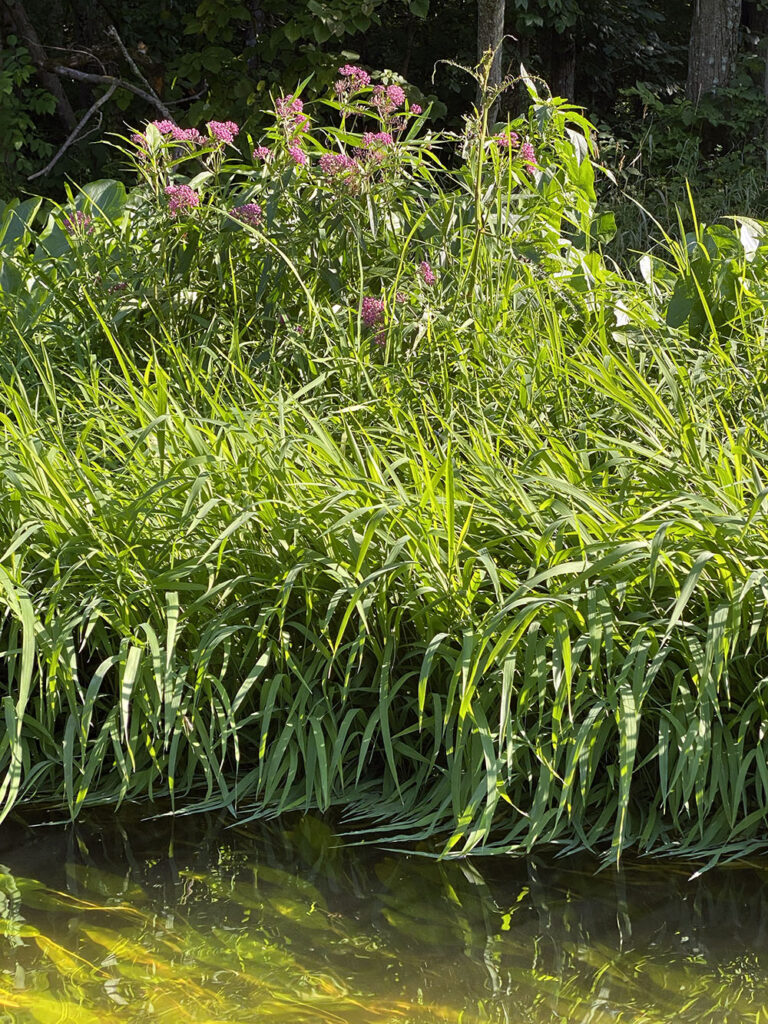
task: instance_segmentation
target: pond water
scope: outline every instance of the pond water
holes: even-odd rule
[[[328,825],[314,817],[228,828],[231,819],[196,817],[145,822],[135,814],[91,819],[74,827],[10,824],[0,827],[0,1022],[97,1024],[124,1022],[292,1022],[437,1024],[495,1022],[713,1022],[768,1022],[768,868],[758,863],[713,871],[689,882],[690,867],[637,863],[596,874],[592,862],[490,859],[443,862],[368,848],[341,846]]]

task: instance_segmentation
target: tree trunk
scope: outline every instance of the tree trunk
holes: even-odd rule
[[[479,63],[487,51],[491,49],[494,53],[488,84],[490,88],[498,86],[502,79],[502,49],[501,45],[504,33],[505,7],[505,0],[478,0],[477,31],[477,58]]]
[[[727,85],[731,77],[737,51],[741,8],[741,0],[695,0],[689,47],[689,63],[686,90],[687,98],[696,103],[703,96]]]
[[[72,130],[77,122],[72,108],[66,96],[60,79],[46,67],[46,53],[22,2],[18,0],[0,0],[18,36],[28,48],[32,61],[37,68],[41,84],[56,98],[59,114],[67,127]]]
[[[550,85],[553,95],[572,100],[574,99],[576,64],[576,44],[574,32],[569,30],[563,33],[553,32],[551,55]]]

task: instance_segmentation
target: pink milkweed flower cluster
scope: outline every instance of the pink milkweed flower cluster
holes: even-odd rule
[[[425,285],[430,286],[434,285],[436,281],[436,277],[428,261],[422,261],[419,265],[419,270]]]
[[[216,121],[211,121],[207,123],[208,132],[211,138],[223,144],[232,144],[239,131],[239,127],[235,122],[229,121],[224,122]]]
[[[297,143],[288,147],[288,152],[295,164],[301,166],[307,164],[307,156],[303,149]]]
[[[383,131],[375,133],[367,132],[362,135],[361,144],[363,148],[370,148],[378,145],[386,147],[394,144],[393,136],[389,132]]]
[[[334,84],[334,90],[341,102],[345,102],[354,94],[370,85],[370,75],[363,69],[357,66],[347,64],[337,69],[341,77]]]
[[[290,94],[276,100],[275,105],[278,116],[282,121],[290,137],[306,130],[310,119],[303,112],[303,101]]]
[[[319,168],[324,175],[336,182],[341,182],[350,192],[356,192],[359,186],[361,168],[358,162],[345,153],[324,153],[319,159]]]
[[[370,75],[363,69],[357,66],[346,64],[338,69],[338,73],[342,77],[343,81],[338,81],[335,85],[335,89],[336,93],[348,90],[357,91],[370,85]]]
[[[531,142],[525,141],[520,148],[520,156],[524,163],[527,173],[532,176],[538,166],[535,150]]]
[[[92,233],[94,229],[92,217],[82,211],[75,211],[63,217],[62,225],[65,231],[68,235],[73,236],[80,234],[88,234]]]
[[[374,327],[383,322],[384,316],[384,301],[370,296],[363,297],[361,308],[361,318],[366,327]]]
[[[154,127],[163,135],[170,135],[175,142],[187,142],[195,144],[200,144],[204,142],[204,138],[196,128],[183,129],[174,122],[168,119],[149,121],[150,125]],[[146,141],[142,135],[135,135],[131,138],[138,145]]]
[[[185,214],[200,205],[200,197],[198,193],[188,185],[169,185],[165,187],[164,191],[168,199],[171,217]]]
[[[348,170],[353,170],[358,169],[358,164],[354,159],[343,153],[324,153],[320,158],[319,163],[319,167],[324,174],[331,175],[336,175]]]
[[[240,221],[253,227],[258,227],[261,223],[263,215],[262,208],[256,203],[252,202],[241,205],[232,208],[230,212],[233,217]]]
[[[361,161],[372,161],[378,163],[382,163],[386,157],[386,149],[390,147],[394,146],[394,139],[391,133],[386,131],[382,131],[374,133],[368,131],[362,135],[361,142],[361,146],[355,151]]]
[[[509,134],[503,133],[493,138],[493,141],[499,150],[508,150],[510,147],[515,148],[519,146],[520,140],[518,134],[514,132],[510,132]]]
[[[386,116],[390,115],[405,104],[405,92],[399,85],[391,85],[386,87],[382,85],[376,85],[373,90],[372,103],[379,110],[382,115]]]
[[[177,142],[188,142],[194,144],[200,145],[204,144],[205,140],[201,133],[195,128],[183,129],[176,125],[172,131],[173,140]]]
[[[419,115],[423,112],[423,108],[419,104],[415,103],[410,106],[410,112],[415,115]]]
[[[336,184],[341,184],[351,193],[355,193],[359,189],[361,168],[359,164],[345,153],[324,153],[317,165],[326,177]]]
[[[265,162],[271,159],[272,153],[271,148],[262,145],[255,148],[252,155],[254,160],[259,160]]]

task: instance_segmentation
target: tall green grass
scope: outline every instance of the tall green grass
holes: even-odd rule
[[[492,140],[510,127],[487,128],[485,110],[467,125],[462,167],[447,173],[422,115],[357,191],[336,192],[317,170],[317,154],[360,141],[361,122],[311,134],[309,167],[292,166],[278,120],[269,165],[213,150],[186,157],[150,132],[151,159],[137,162],[145,181],[126,196],[116,182],[93,183],[73,196],[72,207],[94,217],[94,232],[68,235],[57,210],[38,233],[35,202],[5,212],[0,407],[1,769],[3,811],[32,800],[66,806],[73,816],[89,804],[148,798],[177,809],[227,807],[241,818],[299,808],[345,807],[350,830],[390,841],[436,840],[446,854],[588,848],[614,860],[626,849],[720,858],[762,847],[768,811],[766,424],[766,224],[703,225],[682,241],[666,235],[629,278],[599,255],[612,218],[596,211],[587,125],[563,101],[541,98],[531,81],[532,110],[510,130],[534,142],[537,171]],[[160,186],[169,180],[192,182],[204,199],[187,217],[169,218]],[[247,199],[265,210],[260,228],[243,227],[225,211]],[[384,303],[383,323],[368,329],[360,310],[371,295]],[[418,265],[426,259],[437,277],[427,286]]]

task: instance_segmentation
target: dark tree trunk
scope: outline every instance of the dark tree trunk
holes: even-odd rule
[[[573,100],[574,96],[576,67],[576,42],[573,32],[558,33],[553,31],[551,43],[551,58],[550,85],[553,95]]]
[[[59,114],[65,124],[70,130],[74,128],[77,122],[60,80],[56,75],[46,68],[46,54],[35,29],[22,3],[18,0],[0,0],[16,33],[28,49],[33,63],[37,68],[41,84],[55,97]]]
[[[479,62],[488,50],[494,51],[494,57],[488,84],[492,88],[499,85],[502,79],[502,50],[501,45],[504,33],[505,7],[505,0],[478,0],[477,31],[477,58]]]
[[[694,0],[693,14],[689,50],[689,61],[686,96],[695,103],[703,96],[727,85],[732,74],[737,51],[741,9],[741,0]]]

